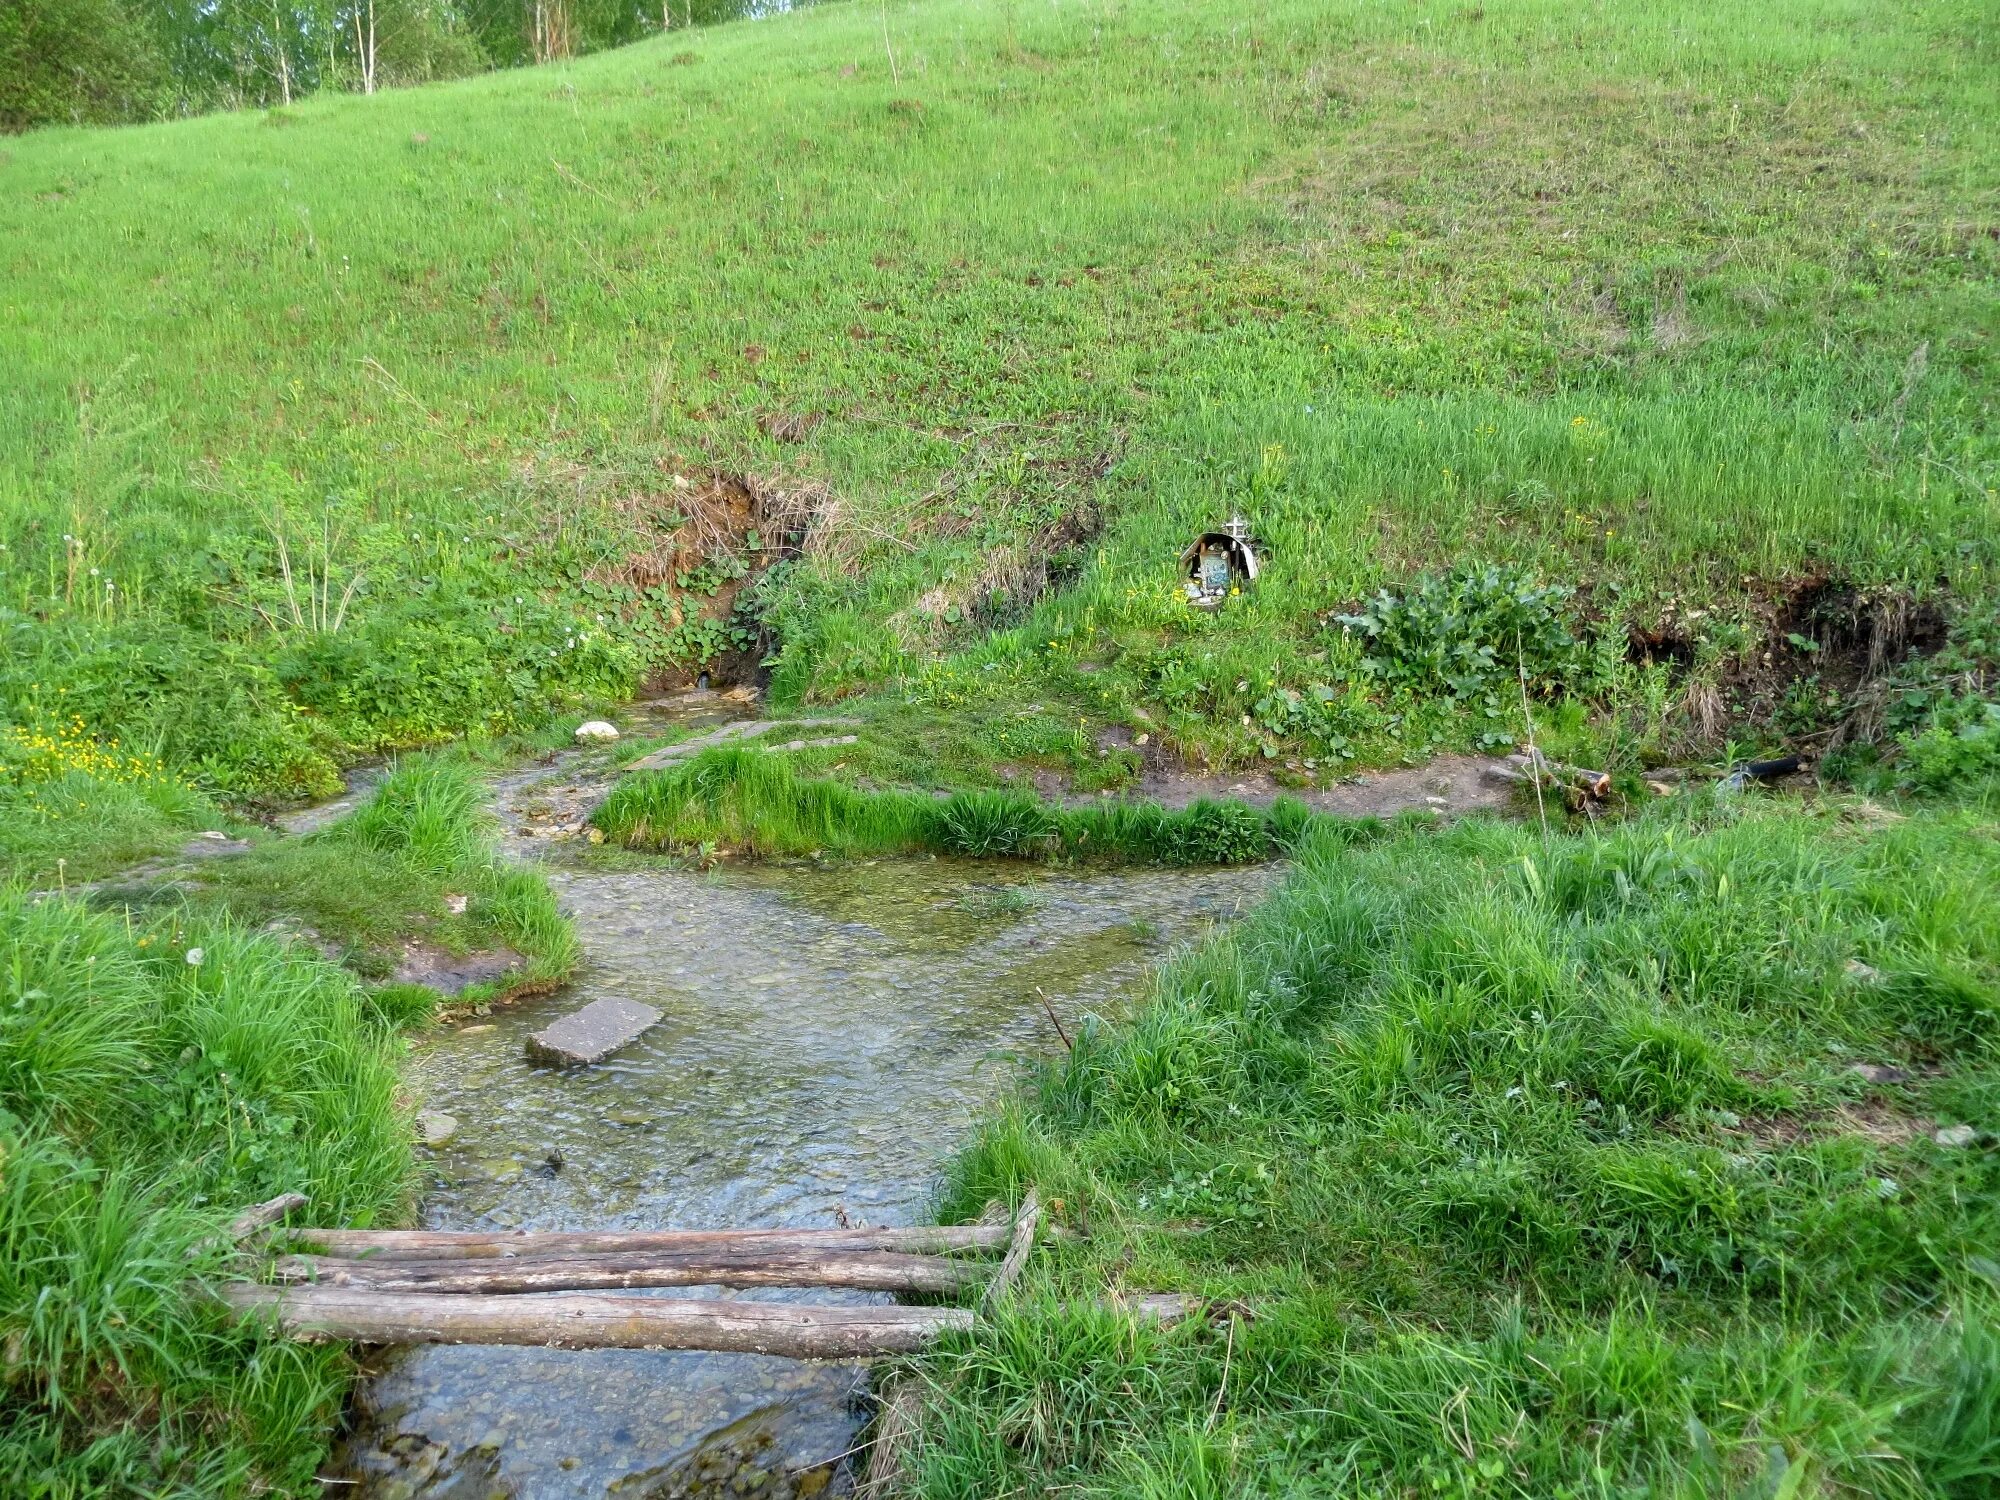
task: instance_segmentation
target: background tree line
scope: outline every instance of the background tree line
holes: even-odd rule
[[[0,130],[17,131],[52,123],[118,123],[232,107],[280,105],[326,88],[367,91],[558,58],[622,44],[663,28],[704,23],[783,6],[775,0],[0,0]]]

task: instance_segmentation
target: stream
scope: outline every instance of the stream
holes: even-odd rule
[[[537,851],[583,942],[587,963],[571,986],[434,1033],[412,1054],[411,1085],[425,1109],[454,1116],[458,1133],[426,1156],[423,1225],[459,1229],[817,1226],[924,1222],[946,1161],[1025,1064],[1060,1047],[1040,997],[1072,1028],[1085,1016],[1123,1014],[1164,954],[1254,904],[1277,876],[1273,869],[1088,872],[945,859],[725,864],[701,873],[664,861],[567,855],[581,844],[532,837],[551,803],[587,806],[606,784],[586,753],[498,781],[495,803],[518,845]],[[432,1346],[372,1356],[327,1491],[375,1500],[715,1496],[808,1497],[849,1488],[847,1455],[865,1418],[863,1365],[700,1353]],[[606,995],[638,1000],[663,1012],[663,1023],[601,1066],[560,1072],[525,1060],[525,1036]],[[688,723],[713,722],[717,710],[693,703],[667,712]]]

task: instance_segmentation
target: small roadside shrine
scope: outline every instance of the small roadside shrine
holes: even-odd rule
[[[1219,530],[1205,532],[1183,552],[1182,559],[1185,587],[1191,607],[1211,609],[1256,581],[1259,565],[1255,542],[1244,519],[1236,514]]]

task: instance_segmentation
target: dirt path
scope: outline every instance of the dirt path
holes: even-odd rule
[[[1414,810],[1449,815],[1509,809],[1517,782],[1504,774],[1509,762],[1499,758],[1447,754],[1419,767],[1360,772],[1330,788],[1294,788],[1280,785],[1270,774],[1259,770],[1214,773],[1168,764],[1150,764],[1135,789],[1122,795],[1178,809],[1200,799],[1239,801],[1265,807],[1281,796],[1293,796],[1318,812],[1344,817],[1387,816]],[[1032,772],[1033,787],[1041,796],[1075,806],[1108,799],[1068,794],[1057,772]]]

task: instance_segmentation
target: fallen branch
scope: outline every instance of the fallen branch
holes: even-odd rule
[[[387,1344],[496,1344],[572,1348],[657,1348],[770,1354],[796,1358],[857,1358],[919,1351],[943,1332],[971,1329],[975,1315],[970,1309],[934,1307],[842,1307],[571,1293],[537,1297],[398,1294],[319,1286],[281,1287],[239,1284],[221,1289],[221,1300],[244,1315],[268,1317],[284,1333],[309,1340],[334,1339]],[[1172,1323],[1190,1314],[1198,1304],[1176,1293],[1109,1301],[1104,1305],[1136,1319]]]
[[[389,1260],[456,1260],[532,1256],[589,1255],[644,1251],[702,1253],[753,1246],[766,1251],[892,1251],[938,1253],[996,1248],[1008,1242],[1009,1230],[1003,1225],[795,1229],[582,1231],[565,1232],[302,1229],[289,1232],[289,1240],[328,1255]]]
[[[310,1200],[302,1193],[288,1192],[246,1209],[228,1224],[219,1235],[209,1237],[188,1248],[187,1258],[194,1259],[213,1250],[239,1244],[258,1232],[278,1223],[292,1210],[306,1206]]]
[[[359,1260],[300,1255],[279,1260],[273,1270],[278,1280],[376,1291],[451,1294],[507,1294],[693,1286],[842,1287],[877,1291],[939,1294],[956,1292],[983,1279],[984,1267],[977,1262],[881,1251],[775,1250],[739,1246],[716,1252],[631,1251],[607,1254],[472,1260]]]
[[[981,1306],[990,1307],[1005,1295],[1024,1267],[1032,1248],[1039,1216],[1039,1204],[1035,1189],[1029,1188],[1014,1222],[1011,1241],[1007,1254],[983,1294]]]
[[[849,1358],[918,1351],[944,1331],[971,1327],[971,1310],[939,1307],[854,1307],[573,1293],[536,1297],[390,1293],[325,1286],[274,1287],[245,1284],[223,1289],[223,1300],[243,1313],[274,1315],[279,1329],[302,1338],[400,1344],[500,1344],[571,1348],[663,1348],[771,1354],[797,1358]]]

